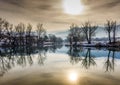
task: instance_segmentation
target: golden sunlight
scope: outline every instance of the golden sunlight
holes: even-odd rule
[[[73,15],[78,15],[83,13],[84,7],[80,0],[63,0],[63,8],[65,13]]]
[[[69,80],[73,82],[76,82],[78,79],[78,74],[75,72],[70,72],[68,76]]]

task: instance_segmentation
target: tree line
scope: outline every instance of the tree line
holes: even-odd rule
[[[0,19],[0,46],[27,46],[40,45],[47,44],[45,45],[50,44],[57,44],[63,41],[62,40],[60,37],[57,37],[53,34],[47,34],[46,29],[44,29],[43,24],[38,23],[36,27],[34,29],[33,26],[30,24],[26,25],[23,23],[19,23],[19,24],[15,26],[12,24],[11,24],[7,21],[1,18]]]
[[[80,26],[80,27],[74,24],[71,25],[69,31],[69,35],[68,33],[67,39],[69,42],[71,46],[74,41],[74,45],[77,45],[77,42],[85,41],[86,40],[88,44],[91,44],[92,40],[92,39],[95,35],[96,34],[96,30],[100,28],[99,27],[98,25],[92,25],[91,22],[87,21],[89,22],[86,22]],[[105,25],[104,23],[104,27],[103,30],[107,33],[109,42],[107,43],[110,44],[115,44],[117,42],[116,39],[116,34],[119,27],[118,26],[116,21],[108,20],[107,21]]]

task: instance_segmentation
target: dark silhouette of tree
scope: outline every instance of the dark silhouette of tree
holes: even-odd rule
[[[28,62],[30,66],[33,65],[33,59],[34,57],[32,55],[33,48],[30,46],[28,47],[26,47],[26,53],[27,57],[26,57]]]
[[[0,43],[3,38],[3,33],[4,29],[3,24],[4,26],[4,21],[1,17],[0,20]]]
[[[49,34],[49,41],[52,42],[53,45],[61,45],[62,41],[63,42],[62,38],[58,37],[53,34]]]
[[[81,28],[74,24],[73,23],[70,27],[69,33],[67,38],[71,46],[72,44],[73,46],[73,41],[75,46],[78,44],[76,43],[84,40],[83,36],[84,37],[82,33],[82,32]]]
[[[64,40],[60,37],[57,37],[57,41],[56,39],[57,45],[62,45],[63,41]]]
[[[107,71],[111,70],[112,66],[110,60],[110,56],[111,52],[110,50],[108,54],[107,61],[105,63],[106,71]]]
[[[114,72],[115,66],[114,68],[115,64],[115,50],[111,51],[113,52],[112,57],[112,66]]]
[[[40,65],[44,65],[44,61],[45,61],[47,56],[46,55],[46,51],[44,50],[39,50],[38,55],[38,64]]]
[[[111,44],[112,41],[111,38],[112,40],[111,36],[112,30],[113,32],[113,42],[116,42],[116,21],[113,21],[107,20],[107,23],[105,25],[105,31],[106,31],[108,35],[109,43]]]
[[[109,50],[106,62],[105,63],[106,72],[113,71],[114,71],[114,67],[115,61],[114,63],[115,59],[115,50],[111,50],[113,51]],[[112,61],[110,58],[112,56]],[[112,54],[113,55],[111,55],[111,54]]]
[[[95,34],[96,29],[97,31],[98,26],[92,26],[90,22],[85,22],[82,26],[82,30],[89,45],[90,44],[91,44],[92,35],[93,37]]]
[[[46,34],[46,30],[43,28],[43,24],[38,24],[37,27],[36,32],[38,37],[37,41],[38,39],[38,44],[41,43],[39,44],[43,44],[43,38],[44,38]]]
[[[6,35],[9,41],[9,43],[6,43],[10,46],[13,46],[12,42],[13,42],[14,31],[13,26],[13,25],[6,21],[4,21],[4,26],[6,33]]]
[[[53,42],[54,45],[57,41],[57,37],[55,35],[51,34],[49,34],[49,38],[51,42]]]
[[[17,44],[21,46],[25,44],[25,40],[24,42],[25,38],[24,35],[25,37],[25,25],[22,23],[21,23],[19,24],[15,27],[17,42]]]
[[[27,60],[25,56],[25,50],[23,46],[19,46],[18,49],[19,47],[19,56],[18,54],[16,63],[21,66],[24,67],[27,65]]]
[[[72,47],[70,47],[67,53],[70,57],[70,63],[75,64],[79,63],[82,59],[80,53],[84,50],[82,48]]]
[[[117,28],[116,21],[111,22],[113,23],[113,43],[116,43],[116,34]]]
[[[82,66],[86,68],[87,69],[89,69],[92,64],[92,66],[96,65],[96,62],[94,60],[95,55],[94,57],[91,53],[91,48],[88,48],[83,60],[82,61]]]
[[[33,41],[33,40],[32,36],[34,36],[30,34],[32,34],[32,25],[30,24],[28,24],[26,31],[26,45],[31,46]]]

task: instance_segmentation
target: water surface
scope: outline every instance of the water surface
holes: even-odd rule
[[[91,48],[71,47],[73,48],[62,46],[47,46],[45,47],[29,47],[5,48],[1,48],[0,51],[0,85],[120,85],[120,52],[118,48]]]

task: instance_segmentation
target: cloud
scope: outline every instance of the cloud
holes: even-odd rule
[[[118,7],[120,4],[120,0],[85,0],[83,3],[87,6],[89,7],[87,8],[91,9],[89,10],[93,12],[94,11],[101,11],[99,10],[103,11],[107,11],[106,12],[111,9],[111,11],[115,11],[111,8],[114,8],[118,10],[119,8]]]
[[[23,5],[23,1],[25,0],[0,0],[0,1],[8,4],[15,5],[19,7],[22,7]]]
[[[85,22],[87,20],[91,20],[91,21],[100,23],[104,21],[106,21],[106,19],[110,18],[114,19],[119,20],[120,14],[119,10],[120,8],[120,0],[80,0],[82,1],[84,6],[86,7],[85,12],[84,14],[76,16],[64,14],[64,10],[62,6],[62,2],[65,0],[0,0],[0,11],[1,17],[7,18],[11,23],[17,23],[22,22],[29,23],[27,22],[34,23],[46,23],[48,27],[46,28],[50,29],[54,29],[57,30],[62,28],[62,30],[64,29],[68,29],[69,27],[65,28],[67,27],[65,25],[69,26],[71,23],[75,23],[80,25],[82,23],[80,22]],[[57,25],[59,27],[56,29]]]

